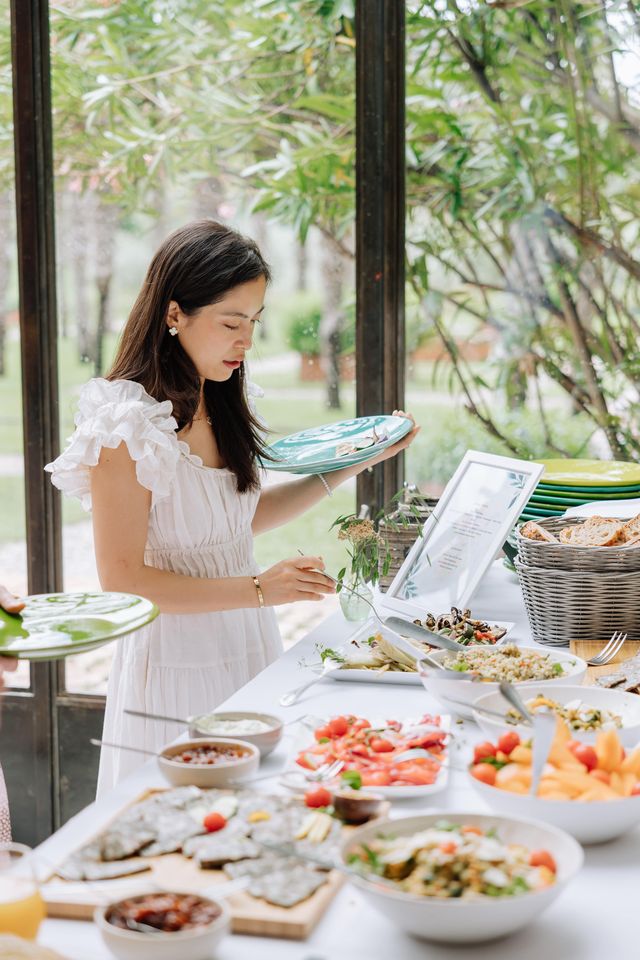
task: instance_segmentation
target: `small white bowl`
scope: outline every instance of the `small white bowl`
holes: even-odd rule
[[[473,718],[473,703],[480,695],[499,692],[499,684],[493,681],[474,681],[455,678],[449,680],[444,671],[439,671],[436,667],[425,671],[419,670],[421,680],[426,690],[459,717]],[[565,672],[557,678],[543,681],[551,688],[565,683],[581,684],[586,676],[587,666],[585,661],[571,653],[552,649],[548,650],[538,647],[519,646],[521,650],[533,650],[537,653],[547,655],[552,663],[562,663]],[[476,655],[488,656],[500,651],[501,647],[488,647],[476,646],[471,648]],[[539,685],[541,680],[517,681],[517,685],[525,697],[527,689]],[[447,657],[452,655],[450,651],[440,650],[430,654],[431,659],[442,662]]]
[[[378,820],[349,834],[343,843],[341,851],[343,861],[348,864],[348,855],[357,845],[370,843],[375,837],[388,831],[396,836],[410,835],[427,828],[443,818],[456,823],[476,825],[483,829],[495,828],[503,841],[520,843],[532,850],[546,848],[552,854],[558,867],[557,882],[545,889],[510,897],[497,898],[485,897],[473,900],[422,897],[387,888],[353,874],[351,880],[372,906],[405,932],[426,939],[450,943],[476,943],[510,934],[531,922],[556,899],[566,884],[572,880],[582,866],[584,852],[572,837],[548,824],[521,818],[504,817],[474,813],[446,812],[389,820]]]
[[[195,739],[201,737],[210,738],[214,736],[226,736],[226,734],[216,734],[206,730],[202,725],[202,721],[213,718],[222,721],[257,720],[269,725],[269,730],[251,734],[242,734],[241,739],[258,747],[262,758],[266,757],[272,752],[282,737],[283,731],[283,723],[281,719],[273,715],[248,711],[222,712],[213,711],[212,713],[189,717],[189,736]]]
[[[162,932],[146,933],[134,930],[127,930],[115,926],[106,920],[106,914],[121,901],[117,901],[106,906],[97,907],[94,913],[94,921],[106,946],[118,960],[201,960],[210,960],[221,941],[230,932],[231,920],[228,908],[223,902],[207,897],[200,898],[213,902],[221,911],[220,915],[209,924],[194,929],[169,933]]]
[[[563,705],[572,701],[580,700],[587,706],[609,711],[621,717],[623,726],[616,731],[624,748],[633,748],[640,743],[640,696],[626,692],[592,686],[566,686],[542,681],[538,683],[532,683],[522,696],[525,701],[533,698],[539,693]],[[525,725],[515,724],[482,714],[474,709],[473,718],[490,740],[495,741],[504,731],[516,731],[523,740],[531,737],[531,729]],[[511,707],[500,693],[484,693],[474,700],[474,707],[481,707],[497,712],[506,713]],[[571,730],[571,739],[590,744],[595,742],[598,731],[587,731]]]
[[[513,793],[481,782],[468,774],[473,785],[487,805],[502,815],[536,818],[568,832],[582,844],[595,844],[610,841],[624,834],[640,823],[640,795],[615,800],[583,802],[576,800],[559,801]]]
[[[258,769],[260,761],[260,752],[256,746],[243,740],[215,737],[210,737],[175,743],[165,748],[158,756],[158,764],[162,773],[173,786],[184,786],[191,785],[203,788],[232,786],[235,781],[250,778]],[[242,755],[239,759],[212,764],[186,763],[172,758],[188,748],[200,748],[207,745],[232,748]]]

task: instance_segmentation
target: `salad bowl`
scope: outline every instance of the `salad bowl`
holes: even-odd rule
[[[499,680],[483,679],[483,668],[486,663],[485,673],[491,674],[499,662],[507,662],[505,654],[513,645],[496,647],[471,647],[457,655],[473,657],[473,667],[477,672],[474,677],[474,670],[458,670],[458,676],[451,676],[448,670],[429,666],[428,662],[422,661],[419,666],[420,678],[425,689],[438,700],[450,711],[461,717],[473,719],[473,704],[482,695],[499,693]],[[551,688],[569,683],[575,685],[582,684],[586,675],[587,665],[585,661],[569,652],[545,648],[518,646],[520,656],[526,657],[530,654],[544,658],[554,678],[543,681]],[[515,683],[523,696],[527,696],[527,689],[532,687],[536,689],[542,680],[534,678],[523,680],[514,679],[513,672],[507,669],[501,679]],[[443,668],[452,656],[448,651],[433,651],[428,659]],[[464,678],[464,673],[468,673],[469,679]]]
[[[457,812],[422,815],[390,820],[378,820],[351,833],[342,845],[342,859],[351,869],[350,881],[357,887],[369,904],[406,933],[426,939],[454,944],[482,942],[512,933],[535,920],[542,911],[551,905],[580,870],[583,860],[583,853],[578,843],[564,832],[548,824],[519,817]],[[545,850],[550,853],[557,867],[556,881],[541,889],[501,896],[424,896],[393,889],[389,883],[381,885],[366,876],[360,877],[352,867],[360,849],[369,849],[386,832],[401,841],[419,835],[442,822],[446,815],[447,823],[496,833],[503,843],[521,845],[531,851]]]

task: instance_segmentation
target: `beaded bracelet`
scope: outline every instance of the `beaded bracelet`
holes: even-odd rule
[[[264,597],[261,587],[260,582],[257,576],[253,576],[252,579],[254,584],[256,588],[257,593],[259,602],[259,607],[262,608],[265,606]]]
[[[323,485],[329,497],[333,497],[333,492],[330,487],[323,474],[319,473],[316,475]]]

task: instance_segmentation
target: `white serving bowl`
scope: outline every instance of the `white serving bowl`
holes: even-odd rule
[[[493,681],[474,681],[455,678],[449,679],[444,671],[440,671],[436,668],[428,668],[424,670],[419,667],[420,678],[426,690],[451,711],[461,717],[473,718],[473,703],[480,695],[499,692],[499,684]],[[566,683],[581,684],[586,676],[587,666],[585,661],[569,652],[549,649],[520,646],[520,650],[534,650],[538,653],[548,656],[551,662],[562,664],[565,672],[556,679],[543,681],[551,688]],[[488,647],[476,646],[470,649],[482,656],[489,656],[500,651],[501,647]],[[542,681],[517,681],[517,686],[525,697],[531,687],[535,688]],[[441,662],[447,657],[452,655],[450,651],[440,650],[430,654],[431,659]]]
[[[471,813],[449,812],[378,821],[351,832],[342,844],[342,860],[347,864],[349,854],[357,845],[369,843],[377,836],[387,831],[396,836],[410,835],[426,828],[443,819],[457,823],[476,825],[483,829],[496,828],[502,841],[522,843],[531,850],[548,849],[555,859],[558,869],[556,883],[542,890],[511,897],[498,898],[484,897],[473,900],[422,897],[388,888],[353,873],[351,882],[358,888],[369,903],[405,932],[430,940],[452,943],[476,943],[510,934],[531,922],[556,899],[566,884],[577,874],[583,863],[583,852],[574,839],[553,826],[528,819]]]
[[[191,785],[203,788],[217,787],[222,788],[233,785],[235,781],[243,780],[252,776],[258,769],[260,761],[260,753],[258,748],[252,744],[243,740],[215,737],[209,737],[175,743],[165,748],[158,756],[158,764],[162,773],[173,786],[184,786]],[[210,764],[192,762],[186,763],[172,758],[186,749],[207,746],[231,747],[244,755],[238,759]]]
[[[189,717],[189,736],[193,738],[219,736],[226,736],[226,734],[213,734],[200,724],[206,719],[214,719],[220,721],[257,720],[269,725],[269,729],[261,732],[241,735],[241,739],[258,747],[260,753],[263,758],[272,752],[282,737],[283,731],[283,722],[279,717],[268,714],[246,711],[224,712],[213,711],[211,713]]]
[[[468,774],[473,785],[487,805],[498,813],[509,816],[532,817],[566,831],[583,844],[594,844],[609,841],[622,835],[640,823],[640,795],[615,800],[582,802],[577,800],[556,801],[538,797],[513,793],[481,782]]]
[[[542,681],[538,683],[531,683],[522,696],[525,701],[533,698],[539,693],[563,705],[579,699],[587,706],[609,711],[621,717],[623,726],[616,731],[624,748],[633,748],[640,743],[640,696],[628,692],[591,686],[570,686],[560,685],[554,682]],[[482,714],[474,709],[473,718],[490,740],[495,742],[504,731],[516,731],[522,739],[529,739],[531,735],[531,728],[525,725],[515,724]],[[483,694],[474,700],[473,706],[506,713],[511,707],[499,692]],[[598,731],[587,731],[571,730],[571,739],[590,744],[595,742]]]
[[[106,906],[97,907],[94,913],[94,921],[106,946],[118,960],[185,960],[211,960],[220,942],[230,931],[231,919],[228,907],[221,901],[206,897],[200,899],[212,901],[221,911],[220,915],[209,924],[191,930],[179,931],[169,933],[163,932],[144,933],[139,931],[122,929],[106,921],[106,915],[120,900]]]

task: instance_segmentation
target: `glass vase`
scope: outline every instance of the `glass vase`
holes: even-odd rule
[[[367,584],[354,577],[344,581],[339,597],[341,608],[345,619],[352,621],[362,621],[367,619],[371,612],[371,605],[373,601],[373,592]]]

